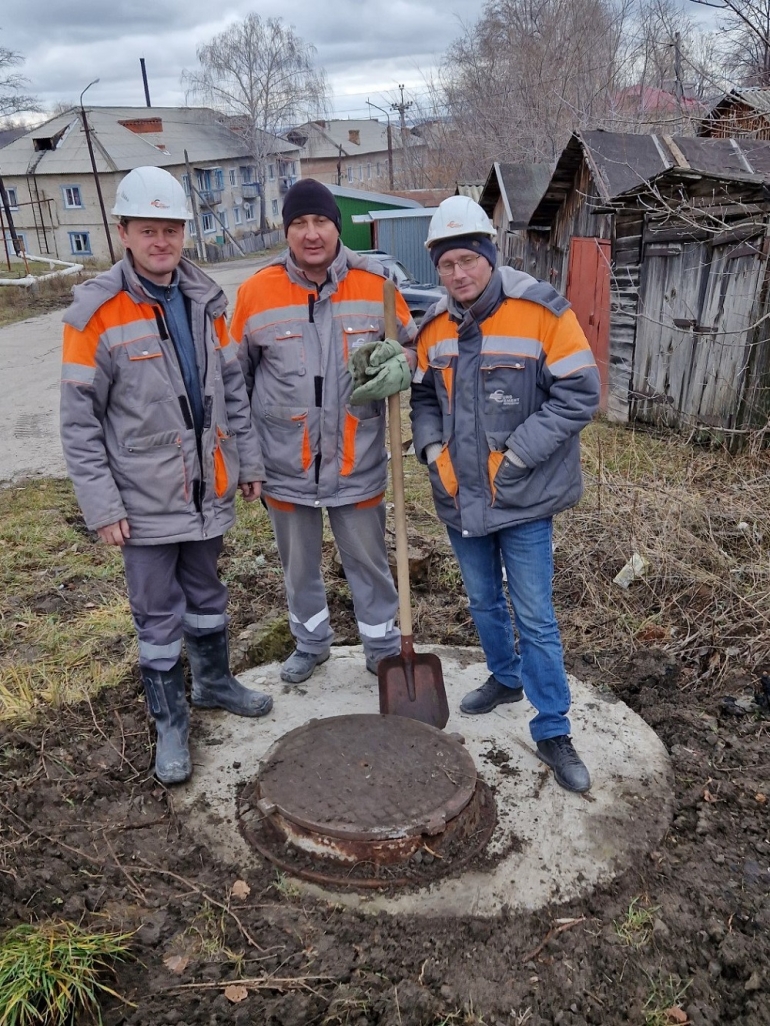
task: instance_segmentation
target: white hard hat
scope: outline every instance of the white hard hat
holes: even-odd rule
[[[442,202],[433,215],[430,222],[425,247],[429,250],[435,243],[456,237],[477,234],[483,234],[495,239],[497,232],[489,218],[480,205],[467,196],[452,196]]]
[[[193,217],[182,185],[168,172],[161,168],[151,166],[137,167],[123,178],[118,186],[115,204],[111,213],[117,217],[185,221]]]

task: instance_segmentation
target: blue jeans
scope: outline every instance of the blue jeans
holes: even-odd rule
[[[523,686],[527,698],[538,712],[529,725],[534,741],[571,733],[569,719],[570,693],[563,662],[563,651],[552,600],[553,559],[552,554],[552,519],[546,518],[509,527],[483,537],[466,537],[451,527],[447,528],[470,602],[470,609],[490,671],[500,683],[513,688]],[[502,567],[504,563],[519,641],[519,653],[516,649],[513,627],[503,588]]]

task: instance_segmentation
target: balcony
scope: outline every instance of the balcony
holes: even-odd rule
[[[252,183],[243,183],[241,187],[242,195],[244,200],[251,200],[259,198],[259,187],[258,183],[250,182]]]
[[[209,188],[205,189],[199,189],[198,192],[201,202],[211,207],[213,207],[221,203],[222,199],[223,190],[219,188]]]
[[[293,176],[280,176],[279,181],[279,192],[282,194],[288,191],[288,190],[297,180],[297,178]]]

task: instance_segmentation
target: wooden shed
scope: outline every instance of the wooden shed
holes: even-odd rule
[[[736,445],[747,431],[765,426],[770,408],[770,358],[768,236],[770,217],[770,141],[629,135],[603,132],[576,133],[561,155],[548,186],[530,221],[520,265],[534,275],[549,280],[570,299],[595,353],[602,377],[604,409],[612,420],[641,420],[690,432],[705,428]]]
[[[536,164],[520,165],[495,162],[492,167],[479,196],[478,201],[489,217],[497,230],[496,245],[502,262],[514,266],[520,262],[526,240],[526,229],[532,214],[546,190],[551,177],[550,164]]]

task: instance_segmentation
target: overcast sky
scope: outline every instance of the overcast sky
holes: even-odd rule
[[[425,93],[424,81],[453,40],[478,19],[484,0],[236,0],[80,0],[75,4],[58,0],[0,0],[0,46],[21,53],[27,59],[22,70],[29,80],[29,89],[48,107],[58,102],[76,103],[81,90],[95,77],[101,80],[88,91],[85,102],[95,105],[145,105],[139,58],[145,57],[153,106],[173,106],[185,103],[180,78],[183,69],[196,67],[195,48],[252,11],[263,17],[279,17],[293,26],[298,35],[316,47],[318,64],[325,68],[332,87],[334,111],[338,117],[367,117],[366,98],[386,108],[397,96],[397,84],[405,83],[407,97]]]

